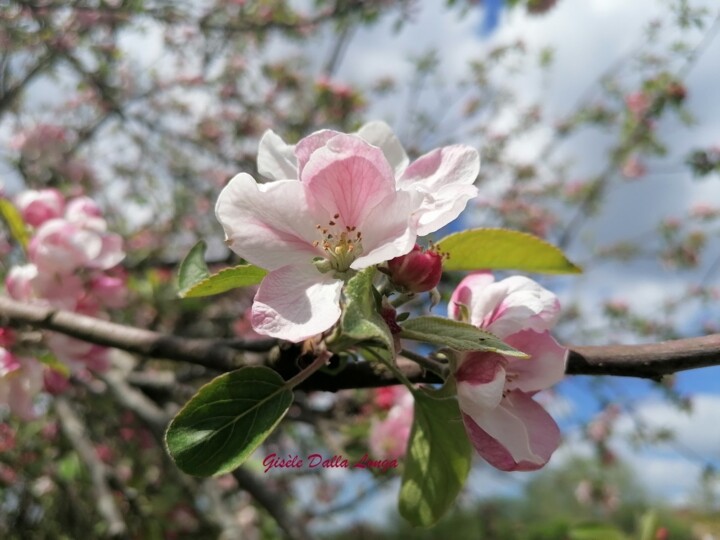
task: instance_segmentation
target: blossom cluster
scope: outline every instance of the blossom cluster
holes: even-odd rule
[[[17,300],[36,303],[96,317],[105,317],[105,310],[119,308],[125,305],[127,292],[125,276],[116,268],[124,257],[122,237],[108,231],[107,224],[98,205],[90,198],[82,196],[66,200],[60,192],[54,189],[45,189],[37,191],[30,190],[20,193],[14,201],[25,223],[33,231],[27,249],[28,263],[12,267],[6,277],[5,285],[8,295]],[[107,368],[107,349],[53,332],[45,332],[45,342],[57,362],[50,367],[29,356],[19,355],[11,351],[20,348],[13,333],[4,328],[4,340],[0,341],[0,403],[8,403],[17,414],[24,417],[32,417],[32,396],[43,388],[51,392],[61,391],[66,385],[66,375],[88,368],[95,371],[101,371]]]
[[[436,231],[454,220],[477,193],[474,183],[480,167],[477,150],[460,144],[433,150],[411,163],[393,131],[383,122],[371,122],[352,135],[326,129],[312,134],[291,146],[270,130],[260,140],[257,170],[270,181],[259,183],[245,172],[234,177],[219,195],[215,213],[223,226],[228,246],[245,260],[269,271],[258,288],[251,310],[251,325],[256,332],[297,343],[332,329],[341,316],[343,286],[358,270],[379,265],[397,291],[405,294],[429,291],[439,284],[443,255],[416,245],[416,239]],[[559,426],[532,396],[558,382],[564,375],[567,352],[549,334],[559,315],[558,297],[529,278],[514,276],[497,282],[489,272],[479,272],[465,277],[453,294],[448,310],[450,317],[489,331],[531,358],[517,358],[493,352],[472,352],[460,355],[454,369],[458,400],[467,434],[478,453],[492,465],[505,471],[540,469],[560,443]],[[404,454],[412,422],[412,393],[404,391],[390,400],[386,417],[371,424],[370,445],[376,456],[396,458]],[[384,307],[383,315],[394,335],[400,332],[392,307]]]

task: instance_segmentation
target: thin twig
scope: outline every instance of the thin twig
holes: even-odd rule
[[[91,480],[95,497],[95,503],[98,511],[108,525],[107,535],[111,538],[129,538],[127,527],[117,506],[108,484],[109,476],[107,467],[97,456],[93,445],[88,439],[81,421],[71,407],[68,401],[62,397],[57,397],[55,401],[55,408],[63,432],[88,470]]]

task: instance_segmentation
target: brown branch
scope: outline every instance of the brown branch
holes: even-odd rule
[[[230,347],[219,344],[214,340],[184,338],[166,335],[151,331],[113,323],[67,311],[57,310],[48,307],[18,302],[6,297],[0,297],[0,326],[16,326],[26,324],[36,328],[55,331],[95,344],[112,347],[149,357],[186,361],[209,368],[224,371],[235,369],[242,364],[242,355],[237,346]]]
[[[15,301],[6,297],[0,297],[0,326],[30,325],[35,328],[55,331],[96,344],[107,346],[146,356],[187,362],[222,371],[228,371],[248,364],[249,360],[243,359],[239,343],[233,343],[235,349],[219,343],[215,340],[182,338],[113,323],[73,313]],[[607,375],[637,377],[657,380],[666,375],[687,370],[720,365],[720,333],[708,336],[637,345],[571,346],[566,373],[570,375]],[[319,371],[301,385],[300,389],[335,391],[348,388],[363,388],[399,384],[395,377],[375,363],[359,362],[349,364],[337,375]],[[290,346],[281,350],[280,359],[271,364],[287,379],[299,371],[297,361],[300,357],[300,346]],[[424,371],[416,362],[402,358],[397,362],[404,374],[415,382],[441,382],[438,376]]]
[[[108,525],[108,536],[112,538],[129,538],[127,527],[118,508],[108,484],[109,480],[109,472],[107,466],[98,459],[94,447],[87,437],[81,420],[75,413],[66,399],[58,396],[55,401],[55,408],[63,432],[88,470],[95,495],[95,503],[100,514]]]

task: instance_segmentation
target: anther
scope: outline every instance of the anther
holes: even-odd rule
[[[339,219],[340,215],[341,214],[337,213],[332,217],[335,219]]]
[[[332,226],[336,225],[335,224],[335,222],[333,221],[329,221],[329,225]]]

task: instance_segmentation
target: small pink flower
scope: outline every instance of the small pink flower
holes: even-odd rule
[[[398,459],[405,455],[413,420],[413,401],[412,394],[404,387],[398,387],[404,390],[403,397],[389,411],[387,417],[383,420],[374,419],[371,426],[369,444],[373,459]]]
[[[649,96],[642,91],[638,91],[627,95],[625,99],[626,105],[631,114],[635,117],[638,118],[642,117],[647,111],[651,104],[651,100]]]
[[[122,277],[118,277],[101,274],[92,278],[90,282],[90,290],[102,303],[105,306],[112,309],[119,309],[126,306],[128,293],[126,279]]]
[[[374,402],[377,407],[384,410],[388,410],[398,403],[402,401],[403,397],[407,395],[407,389],[401,385],[393,385],[395,386],[381,387],[374,390]]]
[[[65,201],[61,193],[55,189],[44,189],[39,191],[29,190],[22,192],[15,197],[15,203],[23,218],[26,223],[33,227],[38,227],[43,223],[51,219],[62,217],[64,211]]]
[[[42,389],[43,384],[42,375],[43,366],[33,358],[21,358],[17,357],[5,348],[0,348],[0,403],[8,405],[11,411],[20,418],[24,420],[30,420],[36,417],[33,405],[33,399]]]
[[[416,244],[410,253],[388,260],[388,268],[391,281],[397,286],[414,293],[419,293],[429,291],[435,288],[440,281],[442,274],[442,255],[432,250],[424,251],[420,245]]]
[[[506,471],[538,469],[545,465],[559,444],[560,434],[558,426],[541,405],[532,399],[538,391],[548,388],[562,379],[568,350],[555,343],[549,332],[557,319],[560,304],[554,295],[530,279],[516,276],[495,283],[491,274],[482,272],[467,276],[453,293],[449,309],[450,316],[456,319],[468,319],[471,324],[495,333],[510,345],[529,355],[530,359],[521,359],[490,352],[473,352],[462,355],[455,373],[459,403],[468,436],[479,454],[494,467]]]
[[[637,179],[643,177],[647,173],[647,169],[637,156],[630,156],[624,163],[621,168],[621,172],[626,178],[631,179]]]
[[[44,387],[45,391],[53,395],[60,395],[66,391],[70,384],[67,377],[54,369],[45,369],[43,373]]]

